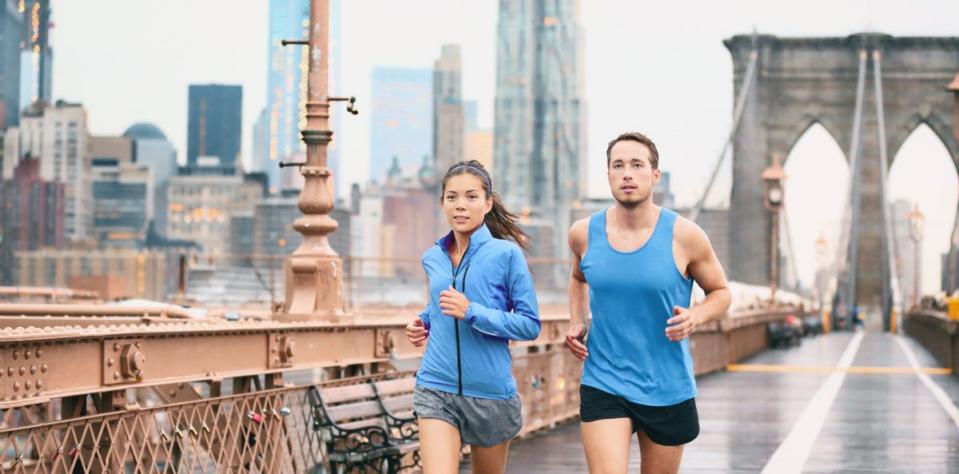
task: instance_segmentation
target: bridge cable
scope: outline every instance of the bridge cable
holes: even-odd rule
[[[781,233],[786,236],[786,248],[785,252],[786,258],[789,268],[789,273],[793,283],[798,286],[799,279],[794,248],[788,216],[788,212],[784,209],[780,211],[782,215],[782,225],[784,228]]]
[[[859,192],[861,163],[859,158],[861,131],[861,123],[864,94],[867,59],[866,49],[860,49],[856,102],[853,120],[853,129],[849,151],[850,155],[850,182],[848,200],[841,230],[841,236],[837,250],[838,255],[836,276],[837,280],[836,291],[846,297],[844,302],[848,308],[847,317],[851,316],[855,306],[855,289],[856,279],[854,274],[857,266],[858,256],[858,219],[860,200]],[[845,289],[841,288],[845,282]]]
[[[742,89],[736,103],[732,127],[730,131],[703,193],[692,209],[689,215],[689,219],[694,222],[696,221],[705,204],[706,199],[712,188],[730,147],[735,137],[743,113],[745,102],[750,93],[756,72],[756,68],[758,60],[758,51],[756,45],[756,39],[754,34],[753,39],[753,49],[750,54],[750,59],[745,76]]]
[[[888,200],[888,161],[884,114],[881,62],[881,54],[880,50],[874,50],[872,55],[878,132],[880,163],[880,202],[882,210],[883,225],[883,241],[888,263],[889,279],[888,286],[883,284],[883,297],[884,317],[886,316],[885,305],[889,302],[891,309],[899,306],[901,299],[899,284],[898,280],[899,274],[894,247],[894,238],[892,222],[892,217]]]

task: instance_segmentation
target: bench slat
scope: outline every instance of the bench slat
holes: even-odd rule
[[[383,414],[379,404],[374,400],[364,402],[344,404],[326,408],[327,414],[336,424],[346,420],[357,420],[375,417],[381,417]]]
[[[387,398],[383,399],[383,404],[390,413],[395,415],[397,412],[408,411],[412,411],[413,407],[413,397],[411,394],[403,396]]]
[[[386,426],[382,418],[377,417],[343,424],[339,424],[340,428],[347,430],[351,430],[360,428],[364,428],[373,426],[377,426],[386,429]]]
[[[366,383],[340,387],[325,388],[320,391],[323,401],[327,406],[348,401],[363,399],[373,398],[375,395],[370,385]]]
[[[415,387],[416,379],[412,377],[409,377],[400,379],[374,382],[378,393],[383,397],[396,394],[413,392]]]

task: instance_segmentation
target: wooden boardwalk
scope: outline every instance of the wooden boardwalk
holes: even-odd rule
[[[686,448],[681,472],[701,473],[794,472],[832,472],[959,473],[959,378],[931,369],[920,376],[912,367],[909,354],[920,368],[938,367],[930,355],[912,340],[877,332],[852,333],[843,332],[804,339],[800,347],[766,351],[731,370],[700,377],[697,403],[701,419],[701,436]],[[576,421],[545,433],[514,442],[511,448],[508,473],[587,472]],[[637,443],[633,443],[629,472],[641,471]],[[461,472],[470,472],[468,460],[461,467]],[[845,369],[836,369],[845,354]]]

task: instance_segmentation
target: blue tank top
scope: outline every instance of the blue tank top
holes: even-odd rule
[[[650,239],[642,247],[630,252],[620,252],[610,245],[606,230],[606,209],[590,216],[587,251],[579,264],[588,284],[592,319],[587,341],[588,355],[584,365],[582,383],[642,405],[665,406],[679,403],[697,396],[688,338],[678,342],[669,341],[665,333],[667,319],[671,319],[673,306],[689,307],[693,280],[681,274],[676,265],[673,253],[673,235],[677,214],[662,207]]]

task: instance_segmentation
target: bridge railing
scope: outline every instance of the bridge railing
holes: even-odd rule
[[[137,466],[146,472],[260,472],[293,473],[309,471],[323,462],[320,435],[311,429],[311,415],[303,387],[275,389],[187,402],[131,409],[0,430],[0,470],[7,472],[67,473],[72,472],[133,472]],[[8,414],[8,418],[30,416],[25,408]]]
[[[312,430],[312,413],[306,399],[306,385],[264,390],[185,402],[143,406],[134,403],[124,410],[47,422],[36,421],[47,416],[39,411],[49,408],[38,405],[7,410],[0,431],[0,470],[7,472],[129,472],[136,467],[153,472],[254,472],[289,473],[310,472],[323,464],[324,448],[320,434]],[[552,426],[577,414],[580,364],[561,346],[530,348],[528,353],[514,358],[514,374],[523,403],[524,426],[521,435]],[[343,385],[365,382],[372,378],[397,377],[405,374],[390,373],[372,376],[328,381],[321,385]]]
[[[916,309],[904,318],[903,327],[906,333],[929,351],[943,367],[953,369],[954,373],[959,366],[959,321],[949,319],[946,312],[931,308]]]

